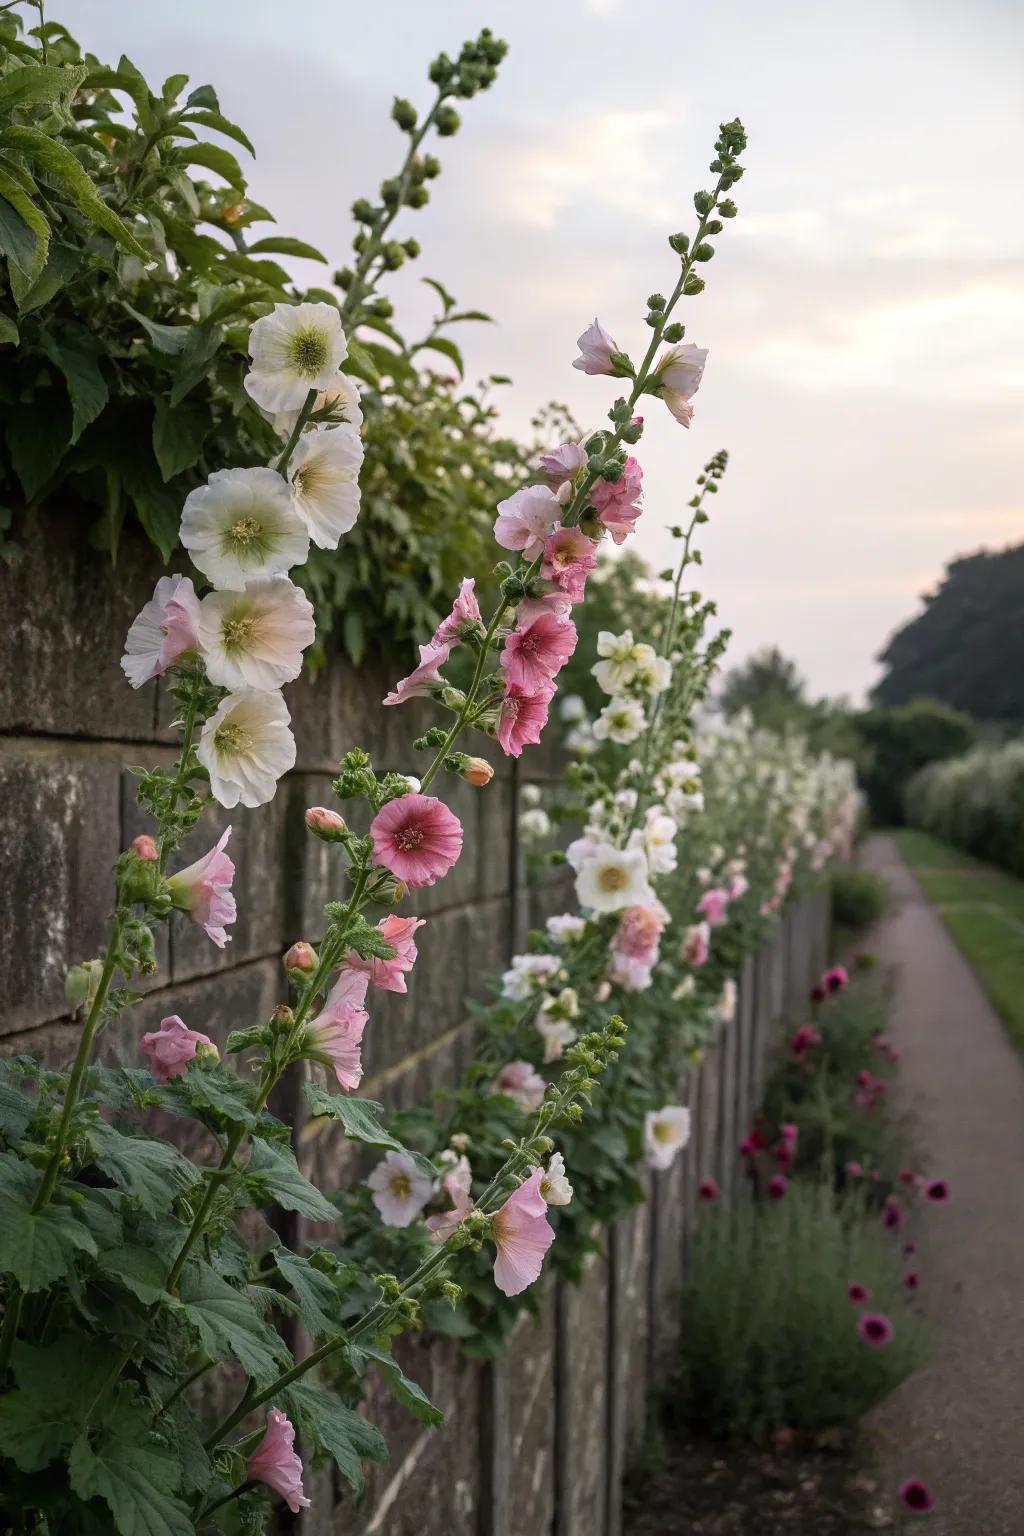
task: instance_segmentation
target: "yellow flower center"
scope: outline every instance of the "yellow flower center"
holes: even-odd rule
[[[672,1143],[676,1138],[676,1134],[674,1126],[665,1122],[654,1124],[653,1131],[653,1135],[655,1140],[662,1143]]]
[[[247,516],[238,520],[228,531],[229,538],[238,546],[247,547],[260,537],[263,533],[263,526],[255,517]]]
[[[257,621],[254,615],[226,618],[222,625],[222,638],[226,650],[231,651],[245,650],[251,643],[256,629]]]
[[[610,893],[623,890],[628,884],[628,873],[619,866],[607,866],[600,871],[598,881],[601,890]]]
[[[237,724],[227,721],[218,728],[214,734],[214,744],[218,752],[238,756],[250,750],[253,744],[253,739],[250,733]]]
[[[411,1194],[411,1183],[409,1177],[403,1173],[394,1173],[391,1179],[391,1193],[397,1200],[408,1200]]]
[[[326,342],[318,331],[311,329],[296,334],[291,340],[291,359],[294,370],[304,377],[312,377],[322,370],[327,363],[328,357]]]

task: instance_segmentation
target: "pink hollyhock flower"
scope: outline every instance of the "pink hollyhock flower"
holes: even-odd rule
[[[778,1173],[770,1178],[767,1185],[767,1192],[770,1198],[777,1201],[785,1198],[788,1190],[788,1181],[784,1174]]]
[[[621,477],[613,483],[599,478],[590,491],[590,501],[602,524],[611,534],[614,542],[619,545],[634,531],[636,520],[643,510],[641,504],[643,471],[638,461],[631,457],[626,460]]]
[[[894,1336],[895,1330],[889,1318],[883,1314],[873,1314],[867,1313],[862,1315],[858,1321],[858,1331],[863,1341],[871,1347],[878,1348],[884,1347],[890,1343]]]
[[[820,1003],[825,1000],[826,994],[824,988],[820,985],[816,984],[810,991],[810,1001],[815,1004]]]
[[[731,877],[726,887],[726,893],[729,901],[739,900],[749,891],[749,883],[744,875],[736,875]]]
[[[521,629],[527,626],[544,613],[552,613],[563,620],[570,617],[573,604],[568,595],[560,590],[555,590],[535,598],[524,598],[520,601],[516,613],[517,626]]]
[[[540,1106],[545,1096],[547,1084],[543,1078],[529,1062],[522,1060],[515,1060],[503,1067],[494,1084],[494,1091],[512,1098],[524,1113],[531,1112]]]
[[[609,981],[623,990],[632,993],[639,993],[648,989],[653,982],[652,964],[637,959],[617,950],[613,950],[608,975]]]
[[[264,1483],[281,1496],[294,1514],[310,1506],[310,1501],[304,1496],[302,1483],[303,1463],[294,1448],[295,1433],[294,1426],[283,1412],[275,1408],[268,1410],[265,1436],[248,1459],[246,1470],[248,1481]]]
[[[752,1159],[755,1155],[758,1149],[753,1136],[747,1135],[738,1145],[739,1154],[745,1159]]]
[[[413,793],[386,803],[371,823],[369,831],[374,843],[372,864],[383,867],[412,889],[431,885],[448,873],[458,859],[462,849],[463,829],[455,814],[437,798]]]
[[[890,1198],[885,1204],[882,1215],[882,1224],[885,1230],[895,1232],[901,1230],[903,1223],[903,1213],[898,1204]]]
[[[137,689],[169,668],[185,652],[198,647],[199,602],[190,579],[180,575],[161,577],[157,582],[153,597],[146,603],[129,629],[121,665],[132,687]]]
[[[409,1154],[389,1150],[382,1161],[377,1164],[367,1180],[368,1187],[373,1191],[372,1200],[386,1225],[401,1228],[408,1227],[418,1216],[433,1195],[435,1183],[420,1168]]]
[[[855,1305],[859,1306],[865,1304],[870,1298],[870,1294],[868,1290],[862,1283],[856,1282],[851,1282],[848,1286],[848,1299]]]
[[[715,1203],[720,1197],[720,1188],[716,1180],[712,1177],[706,1177],[701,1180],[698,1186],[698,1199],[708,1203]]]
[[[310,1052],[332,1068],[339,1086],[346,1092],[354,1092],[359,1086],[362,1076],[361,1043],[368,1017],[364,1004],[369,978],[367,973],[346,969],[342,970],[320,1013],[309,1027],[307,1041]]]
[[[500,658],[501,666],[505,669],[507,684],[533,694],[548,685],[573,654],[577,641],[577,630],[571,620],[559,618],[555,613],[546,612],[536,617],[525,627],[515,629],[508,636]]]
[[[908,1271],[904,1277],[904,1284],[907,1289],[911,1291],[917,1290],[920,1286],[920,1276],[918,1272],[914,1271]]]
[[[419,645],[420,662],[418,666],[408,675],[397,683],[392,691],[387,694],[383,700],[385,706],[399,705],[410,699],[429,695],[433,689],[444,684],[439,668],[448,661],[451,645],[437,644],[432,641],[429,645]]]
[[[580,336],[577,341],[581,354],[573,360],[572,367],[589,375],[616,375],[618,371],[612,359],[620,350],[613,337],[600,324],[596,317],[594,321]]]
[[[228,940],[226,925],[234,922],[236,917],[236,901],[230,890],[236,868],[224,850],[233,829],[229,827],[224,830],[217,844],[198,860],[183,870],[167,879],[174,907],[186,912],[203,927],[209,938],[222,949]]]
[[[289,947],[283,957],[282,963],[287,972],[295,971],[300,973],[309,972],[315,969],[318,962],[318,958],[312,946],[303,941],[298,941]]]
[[[140,834],[131,842],[131,847],[139,859],[145,862],[156,862],[159,858],[159,850],[153,837],[147,834]]]
[[[846,969],[842,966],[835,966],[824,973],[822,979],[822,985],[827,992],[833,993],[839,991],[848,984],[849,978]]]
[[[587,576],[596,566],[596,546],[577,526],[558,529],[544,544],[544,556],[541,572],[544,579],[551,581],[575,603],[583,600]]]
[[[549,452],[539,456],[538,463],[556,486],[568,479],[572,479],[583,469],[587,462],[587,453],[582,444],[567,442]]]
[[[545,485],[533,485],[521,489],[498,504],[498,516],[494,525],[494,538],[503,548],[522,551],[524,558],[530,562],[541,554],[545,541],[562,520],[562,505],[553,491]]]
[[[781,1140],[795,1151],[799,1137],[799,1129],[796,1123],[782,1123],[779,1128],[779,1132]]]
[[[411,971],[417,958],[417,948],[414,935],[426,920],[390,914],[377,924],[377,930],[386,941],[396,949],[396,955],[390,959],[375,958],[363,959],[354,951],[348,952],[345,963],[349,970],[365,972],[376,987],[391,992],[403,994],[407,992],[405,973]]]
[[[661,395],[671,413],[681,425],[688,427],[693,415],[692,396],[699,390],[708,351],[689,343],[679,343],[669,347],[657,361],[654,372],[661,385]]]
[[[845,1165],[845,1171],[848,1177],[855,1179],[859,1178],[863,1176],[863,1167],[857,1160],[850,1160]]]
[[[790,1170],[794,1156],[793,1149],[787,1142],[781,1142],[776,1147],[774,1153],[775,1160],[781,1171],[786,1172]]]
[[[497,739],[505,755],[519,758],[524,745],[537,744],[547,723],[550,703],[557,690],[553,682],[533,692],[508,683],[499,714]]]
[[[924,1194],[927,1199],[935,1203],[945,1203],[950,1197],[949,1185],[945,1180],[939,1179],[931,1181],[924,1186]]]
[[[681,952],[684,962],[693,967],[703,966],[707,962],[710,951],[710,926],[706,921],[691,926],[687,929],[683,939]]]
[[[142,1035],[139,1048],[149,1058],[150,1070],[156,1083],[161,1084],[185,1075],[189,1064],[195,1057],[200,1046],[206,1048],[206,1054],[219,1055],[213,1042],[206,1034],[188,1029],[180,1017],[173,1014],[161,1020],[159,1030]]]
[[[798,1059],[803,1057],[810,1048],[821,1043],[821,1035],[813,1025],[805,1024],[799,1027],[792,1038],[790,1048],[792,1055]]]
[[[491,1233],[496,1249],[494,1276],[497,1287],[507,1296],[516,1296],[538,1279],[546,1252],[554,1240],[554,1231],[547,1218],[548,1207],[540,1188],[545,1172],[538,1167],[509,1197],[492,1218]]]
[[[478,601],[475,595],[475,578],[464,578],[450,613],[437,628],[430,643],[432,647],[451,647],[457,644],[464,638],[467,627],[477,622],[481,622],[481,613]]]
[[[467,1158],[463,1154],[441,1179],[441,1188],[452,1202],[451,1209],[428,1218],[425,1224],[434,1234],[437,1241],[444,1241],[462,1222],[474,1207],[471,1195],[472,1177],[471,1168]]]
[[[726,888],[713,888],[706,891],[701,897],[697,904],[697,908],[712,930],[726,922],[730,897]]]
[[[633,906],[625,909],[621,916],[614,940],[614,948],[632,958],[650,965],[656,959],[662,934],[670,919],[670,915],[660,900],[650,904]]]
[[[935,1499],[928,1485],[922,1480],[918,1478],[911,1478],[904,1481],[899,1487],[898,1495],[905,1508],[912,1513],[929,1513],[935,1508]]]

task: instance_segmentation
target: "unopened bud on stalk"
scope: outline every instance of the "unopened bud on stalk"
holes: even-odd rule
[[[478,757],[467,757],[461,775],[464,780],[475,787],[484,787],[491,781],[494,775],[494,769],[485,759]]]
[[[102,963],[97,959],[85,961],[70,968],[67,973],[65,983],[65,999],[74,1012],[90,1005],[96,993],[102,971]]]
[[[305,811],[305,822],[308,829],[323,840],[331,842],[343,841],[347,833],[347,828],[343,817],[335,811],[322,807],[311,807]]]
[[[295,943],[288,949],[283,958],[283,965],[287,972],[307,973],[314,970],[318,962],[316,951],[307,943],[300,941]]]
[[[278,1005],[273,1011],[271,1015],[271,1021],[276,1024],[290,1027],[294,1022],[294,1016],[291,1008],[285,1005]]]
[[[139,859],[145,862],[156,862],[159,857],[157,845],[153,837],[147,834],[140,834],[131,842],[131,847]]]

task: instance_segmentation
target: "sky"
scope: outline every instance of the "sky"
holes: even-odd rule
[[[396,234],[415,234],[424,251],[389,288],[405,335],[430,318],[434,301],[420,278],[438,276],[465,306],[487,310],[499,324],[465,327],[460,337],[470,379],[494,372],[515,380],[499,399],[506,427],[524,436],[538,404],[562,399],[586,427],[600,424],[613,396],[608,382],[574,372],[575,338],[595,316],[635,356],[646,348],[645,295],[671,289],[678,269],[665,236],[694,226],[692,192],[707,183],[718,122],[739,115],[750,133],[746,175],[733,192],[740,214],[717,239],[704,294],[684,306],[687,339],[711,350],[691,429],[685,431],[652,399],[642,444],[647,506],[633,545],[658,569],[671,561],[670,535],[704,460],[727,446],[731,462],[705,533],[702,585],[733,632],[730,663],[772,643],[796,659],[812,693],[862,697],[879,673],[874,658],[956,554],[1024,539],[1024,202],[1019,191],[1024,148],[1024,5],[1018,0],[729,0],[381,0],[369,7],[342,0],[176,0],[173,6],[140,5],[137,0],[81,0],[50,12],[109,63],[124,51],[152,81],[177,71],[217,87],[224,110],[247,129],[258,155],[247,167],[250,195],[273,211],[281,229],[344,261],[352,235],[349,205],[397,168],[406,143],[387,117],[395,93],[428,103],[427,63],[486,24],[511,45],[494,87],[462,107],[463,131],[437,148],[444,167],[427,210],[407,213]],[[322,283],[324,268],[296,262],[297,275]]]

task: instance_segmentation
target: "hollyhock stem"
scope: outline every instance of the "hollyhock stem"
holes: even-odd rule
[[[310,389],[300,410],[294,428],[278,461],[276,467],[277,473],[283,476],[296,446],[312,411],[317,397],[317,389]]]
[[[171,817],[192,773],[192,747],[197,721],[199,700],[204,680],[202,669],[198,663],[190,675],[190,685],[182,727],[180,752],[174,779],[171,786],[167,808],[158,832],[158,867],[161,874],[165,872],[168,857],[171,851]]]
[[[501,619],[509,606],[509,600],[503,597],[493,615],[481,645],[472,681],[464,702],[443,744],[439,749],[421,780],[421,791],[425,791],[436,775],[460,734],[468,722],[468,718],[477,698],[492,640]]]

